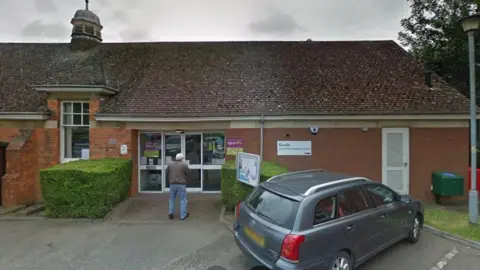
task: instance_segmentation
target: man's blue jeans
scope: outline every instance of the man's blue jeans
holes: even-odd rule
[[[187,202],[186,185],[176,184],[171,184],[170,187],[170,191],[169,210],[169,214],[174,214],[175,210],[175,202],[177,195],[180,197],[180,218],[182,219],[186,217],[187,213]]]

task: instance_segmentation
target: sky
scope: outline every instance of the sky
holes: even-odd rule
[[[89,9],[98,15],[103,26],[102,35],[105,42],[166,41],[270,40],[305,40],[309,38],[316,41],[323,40],[397,40],[398,33],[401,29],[399,21],[409,15],[409,5],[406,0],[190,0],[90,0]],[[77,9],[85,9],[85,0],[1,0],[0,17],[0,42],[69,42],[72,27],[70,21]]]

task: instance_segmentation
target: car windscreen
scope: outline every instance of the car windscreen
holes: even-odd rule
[[[293,226],[299,202],[283,197],[272,192],[262,187],[257,187],[249,196],[246,201],[246,205],[254,212],[269,222],[290,230],[294,227]]]

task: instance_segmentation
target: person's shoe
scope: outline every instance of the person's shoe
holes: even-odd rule
[[[173,220],[174,216],[173,214],[169,214],[168,216],[170,220]]]
[[[189,213],[187,212],[186,216],[180,220],[184,220],[188,218],[189,217]]]

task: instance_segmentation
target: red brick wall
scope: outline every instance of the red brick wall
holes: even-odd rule
[[[91,128],[90,131],[90,159],[96,159],[108,157],[120,157],[131,158],[132,146],[136,148],[136,144],[132,144],[131,130],[118,128]],[[122,144],[126,144],[128,148],[128,155],[121,155],[120,148]]]
[[[9,207],[21,204],[28,204],[40,200],[41,196],[39,181],[38,166],[38,155],[36,139],[36,130],[22,133],[13,140],[11,142],[7,148],[7,159],[6,174],[2,179],[2,203],[4,207]]]
[[[413,196],[429,200],[433,200],[431,190],[431,172],[439,170],[452,171],[465,177],[465,195],[463,199],[467,197],[469,157],[469,128],[416,128],[410,130],[410,191]]]
[[[8,143],[12,141],[19,133],[19,129],[17,128],[0,128],[0,142],[6,142]]]
[[[132,173],[132,183],[130,192],[130,196],[134,196],[138,194],[138,169],[139,171],[138,164],[139,155],[138,148],[138,130],[132,130],[131,133],[131,144],[136,147],[131,147],[132,164],[133,162]]]
[[[357,128],[329,128],[321,129],[317,135],[311,135],[307,128],[296,129],[292,128],[273,128],[264,130],[264,160],[280,164],[291,170],[299,170],[315,168],[323,168],[329,170],[364,176],[376,181],[382,181],[382,128],[371,128],[364,132]],[[410,193],[417,198],[427,200],[432,200],[430,188],[432,170],[447,170],[462,174],[467,180],[468,164],[468,129],[464,128],[410,128]],[[311,140],[313,156],[295,156],[287,157],[277,156],[276,146],[277,140]],[[229,129],[226,133],[226,138],[244,138],[244,151],[258,154],[260,147],[260,133],[258,129]]]

